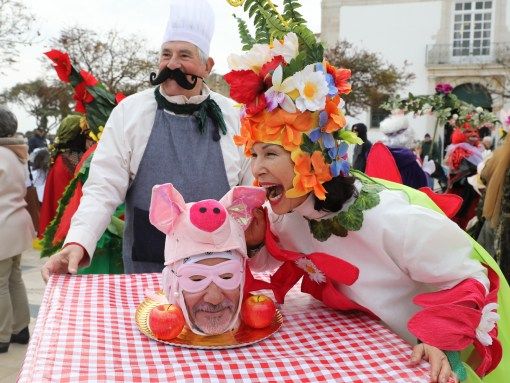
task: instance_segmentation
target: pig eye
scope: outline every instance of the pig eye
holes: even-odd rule
[[[231,273],[227,273],[220,275],[220,279],[221,278],[225,280],[228,280],[232,278],[233,276],[233,274]]]
[[[205,279],[205,277],[200,275],[192,275],[194,276],[190,276],[189,279],[194,282],[198,282],[204,279]]]

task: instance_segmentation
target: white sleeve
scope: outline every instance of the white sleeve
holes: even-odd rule
[[[465,232],[455,223],[443,215],[421,206],[411,205],[404,207],[405,211],[400,217],[407,217],[399,223],[394,222],[395,229],[393,241],[397,251],[392,252],[392,256],[399,267],[405,271],[414,281],[435,285],[440,290],[451,288],[465,279],[474,278],[483,284],[488,291],[489,284],[484,267],[478,261],[471,258],[473,248]]]
[[[249,267],[250,265],[250,270],[256,272],[260,272],[272,270],[280,266],[282,263],[271,256],[268,252],[265,246],[264,246],[252,257],[248,261]]]
[[[94,152],[87,181],[83,188],[83,195],[78,209],[71,222],[71,226],[64,243],[75,242],[83,246],[92,258],[97,242],[105,230],[110,221],[114,211],[124,200],[129,183],[129,177],[130,149],[124,133],[124,102],[114,108],[106,124],[97,148]]]

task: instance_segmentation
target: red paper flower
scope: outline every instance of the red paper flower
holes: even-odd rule
[[[499,287],[499,277],[492,269],[488,267],[488,277],[490,282],[489,293],[485,294],[485,287],[478,281],[474,279],[467,279],[450,289],[431,293],[420,294],[414,298],[413,302],[423,308],[408,321],[408,330],[419,339],[426,343],[443,350],[454,351],[460,351],[472,344],[481,358],[480,362],[475,371],[478,375],[483,376],[491,372],[499,363],[502,357],[502,348],[497,336],[496,313],[497,303],[497,294]]]
[[[343,94],[349,94],[351,91],[351,86],[348,82],[351,76],[351,72],[349,69],[341,68],[337,68],[333,66],[326,62],[326,69],[328,74],[332,75],[336,86],[340,95]]]
[[[121,92],[119,92],[115,94],[115,100],[116,104],[118,104],[125,98],[127,97]]]
[[[224,77],[225,81],[230,85],[230,97],[234,100],[246,106],[246,113],[249,115],[254,115],[264,110],[267,104],[264,93],[272,84],[267,76],[279,65],[285,62],[282,56],[276,56],[269,62],[263,65],[258,74],[252,70],[235,70],[228,73]]]
[[[347,285],[351,285],[358,279],[359,269],[355,266],[348,262],[325,253],[316,252],[307,254],[282,249],[278,246],[276,236],[271,232],[268,218],[266,213],[266,224],[265,245],[268,252],[275,258],[283,262],[279,268],[271,277],[271,286],[277,303],[283,303],[286,293],[302,278],[301,291],[309,294],[331,308],[342,310],[360,310],[374,317],[376,316],[367,309],[353,301],[335,288],[334,283]]]
[[[80,70],[80,74],[86,86],[93,86],[97,85],[98,81],[91,73],[84,70]]]
[[[69,77],[71,73],[72,65],[68,54],[62,52],[58,50],[53,50],[44,53],[47,57],[53,61],[53,65],[55,69],[60,80],[64,82],[70,82]]]
[[[85,104],[91,103],[95,98],[87,91],[87,87],[94,86],[98,84],[98,80],[90,73],[84,70],[80,70],[80,76],[82,77],[83,81],[76,85],[75,89],[75,93],[73,97],[76,103],[75,111],[81,113],[86,113]]]

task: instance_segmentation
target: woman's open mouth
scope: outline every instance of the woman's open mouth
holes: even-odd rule
[[[282,198],[284,193],[284,189],[283,186],[278,184],[279,185],[266,185],[264,186],[266,190],[266,197],[272,205],[279,203]]]

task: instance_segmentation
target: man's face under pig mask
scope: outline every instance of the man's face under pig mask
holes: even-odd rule
[[[163,289],[169,302],[180,306],[182,310],[188,326],[193,332],[202,335],[220,334],[236,328],[239,323],[239,315],[244,289],[247,256],[244,235],[244,229],[249,223],[253,209],[262,205],[265,199],[265,192],[262,188],[248,187],[235,187],[219,201],[207,200],[186,204],[180,194],[169,184],[154,186],[150,210],[150,221],[167,235],[165,245],[165,268],[163,272]]]

